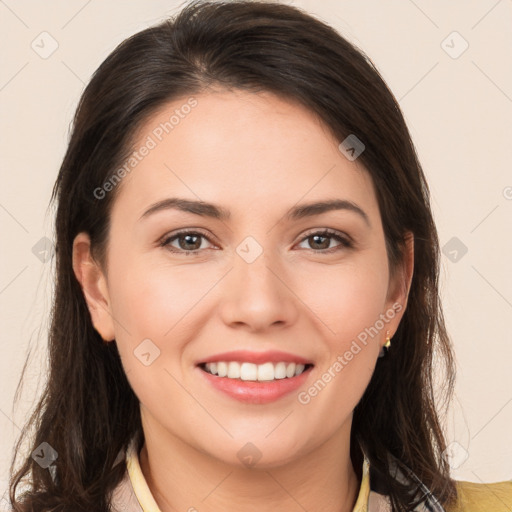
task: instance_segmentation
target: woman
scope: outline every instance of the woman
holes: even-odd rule
[[[97,70],[79,103],[71,139],[51,198],[58,201],[56,223],[57,279],[50,337],[50,373],[47,389],[31,421],[37,428],[30,455],[11,479],[11,498],[15,511],[80,511],[261,510],[403,511],[510,510],[512,482],[479,485],[451,480],[448,453],[433,396],[432,368],[434,351],[443,357],[446,373],[445,402],[449,402],[454,376],[452,353],[438,297],[438,242],[425,179],[398,104],[369,59],[332,29],[294,7],[262,2],[193,2],[174,19],[141,32],[122,43]],[[19,482],[30,475],[25,495],[15,496]]]

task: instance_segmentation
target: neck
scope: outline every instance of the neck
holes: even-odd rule
[[[139,456],[141,469],[156,502],[162,512],[186,511],[217,512],[221,510],[225,512],[286,511],[306,510],[310,512],[352,512],[358,495],[360,483],[350,460],[350,421],[349,424],[320,446],[313,449],[303,457],[284,464],[266,469],[230,465],[199,451],[173,436],[147,436]]]

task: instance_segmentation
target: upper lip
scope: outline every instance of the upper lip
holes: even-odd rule
[[[313,364],[310,360],[294,354],[281,351],[276,351],[256,352],[244,350],[236,350],[238,351],[233,351],[216,354],[208,357],[197,362],[198,365],[207,363],[223,361],[230,362],[228,361],[249,362],[255,364],[262,364],[268,362],[294,362],[300,364]]]

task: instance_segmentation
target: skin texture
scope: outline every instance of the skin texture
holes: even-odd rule
[[[270,510],[351,511],[360,487],[348,453],[352,413],[370,381],[387,329],[392,337],[404,312],[412,271],[412,241],[403,264],[391,278],[378,204],[370,175],[357,161],[350,161],[338,150],[338,143],[314,115],[301,106],[268,93],[214,90],[196,95],[197,104],[123,179],[112,212],[106,273],[91,258],[88,234],[80,233],[74,241],[74,269],[84,291],[94,326],[105,340],[116,340],[127,376],[140,401],[145,443],[140,455],[142,471],[161,510],[242,511]],[[240,349],[256,351],[281,350],[307,358],[315,364],[305,384],[299,390],[269,404],[246,404],[229,397],[208,385],[195,363],[217,353]],[[351,345],[354,339],[397,303],[403,308],[355,355],[308,404],[298,403],[297,394],[309,388]],[[231,211],[231,219],[223,221],[167,209],[140,219],[151,205],[170,196],[212,202]],[[298,220],[286,221],[284,214],[299,203],[342,198],[357,204],[367,214],[368,223],[354,211],[340,210]],[[161,122],[167,121],[174,110],[187,102],[187,98],[167,104],[140,128],[134,148],[140,148]],[[171,241],[170,245],[181,255],[158,243],[182,227],[205,232],[207,238]],[[133,352],[147,338],[160,349],[160,356],[146,367]],[[237,247],[250,235],[264,252],[250,264],[238,255]],[[247,467],[236,454],[248,441],[255,445],[262,457],[254,467]],[[311,235],[328,227],[352,238],[354,247],[346,247],[334,238],[312,239]],[[339,250],[328,254],[326,250],[337,246]],[[198,255],[184,255],[196,249]]]

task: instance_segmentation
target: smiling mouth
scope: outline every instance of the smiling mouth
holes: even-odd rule
[[[268,362],[261,364],[256,364],[247,362],[225,361],[217,361],[219,362],[203,363],[198,365],[202,370],[214,376],[218,377],[243,381],[254,381],[265,382],[292,378],[298,376],[312,368],[314,364],[300,364],[292,362]]]

